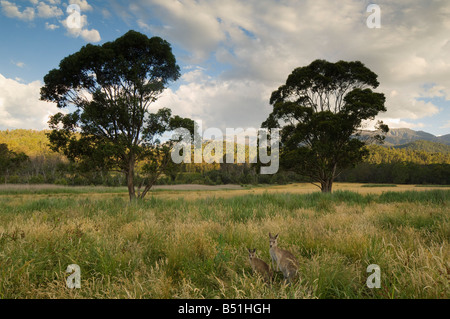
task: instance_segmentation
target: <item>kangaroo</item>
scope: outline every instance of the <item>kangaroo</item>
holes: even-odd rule
[[[262,260],[256,257],[256,249],[248,249],[249,254],[249,258],[253,273],[257,273],[261,274],[265,281],[270,284],[272,277],[272,272],[270,269],[268,264]]]
[[[277,270],[282,272],[285,279],[291,283],[293,279],[296,275],[298,271],[298,262],[292,253],[286,250],[280,249],[277,244],[278,234],[274,236],[269,232],[269,239],[270,247],[269,252],[272,260],[272,264],[273,268]],[[274,264],[274,263],[276,263],[276,269]]]

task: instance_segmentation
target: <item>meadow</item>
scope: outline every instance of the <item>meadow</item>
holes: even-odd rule
[[[155,189],[145,201],[129,203],[126,189],[104,187],[0,186],[0,298],[8,298],[409,298],[450,298],[450,216],[449,211],[450,187],[391,185],[336,184],[334,193],[324,195],[308,183],[280,186],[250,187],[224,189]],[[255,248],[258,256],[270,264],[268,232],[279,233],[279,246],[293,252],[300,264],[298,279],[291,286],[284,284],[281,273],[276,273],[274,283],[269,287],[260,277],[253,275],[249,264],[247,248]],[[68,289],[66,267],[75,263],[81,268],[81,289]],[[367,288],[366,281],[369,275],[366,270],[369,264],[378,264],[381,270],[381,288]]]

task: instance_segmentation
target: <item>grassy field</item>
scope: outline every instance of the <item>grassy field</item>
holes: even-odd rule
[[[0,187],[0,298],[450,298],[450,240],[449,187],[390,185],[337,184],[332,194],[321,194],[308,183],[283,186],[217,188],[192,190],[184,189],[157,189],[143,202],[129,204],[125,188],[67,187],[40,186]],[[276,273],[274,284],[268,287],[262,279],[252,274],[246,248],[256,248],[259,257],[270,264],[268,232],[280,233],[279,246],[293,252],[300,263],[300,277],[291,287],[284,284],[280,273]],[[69,289],[66,285],[66,267],[75,263],[81,267],[81,289]],[[381,268],[381,288],[368,288],[366,267],[375,263]]]

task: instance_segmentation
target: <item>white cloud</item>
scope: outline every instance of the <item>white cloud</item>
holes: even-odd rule
[[[390,128],[404,128],[417,129],[425,127],[426,126],[422,123],[413,123],[401,120],[402,119],[395,118],[389,119],[391,118],[388,118],[383,120],[383,121],[386,125],[387,123]]]
[[[54,30],[60,27],[57,25],[46,22],[45,24],[45,28],[48,30]]]
[[[142,29],[146,31],[151,31],[151,27],[147,24],[141,19],[138,19],[137,22],[138,26]]]
[[[112,14],[111,13],[108,9],[104,8],[101,9],[102,16],[106,19],[107,19],[111,18]]]
[[[390,129],[395,128],[407,128],[416,130],[425,128],[427,126],[423,123],[415,123],[403,120],[399,118],[385,118],[387,117],[378,119],[383,121],[383,123],[388,125]],[[378,120],[370,120],[368,121],[364,121],[361,126],[361,129],[366,130],[375,130],[375,126],[377,125]]]
[[[93,42],[93,43],[101,41],[101,37],[100,34],[97,30],[93,29],[90,30],[86,29],[82,29],[80,33],[80,35],[85,41],[89,42]]]
[[[199,69],[195,69],[184,74],[181,79],[183,83],[177,89],[167,89],[153,106],[153,110],[163,107],[168,107],[172,109],[173,113],[194,119],[202,119],[204,128],[215,127],[225,130],[228,126],[236,128],[241,127],[245,129],[251,127],[258,128],[270,111],[268,104],[266,102],[270,96],[270,88],[257,81],[242,80],[224,81],[213,78],[205,74],[203,70]]]
[[[87,0],[70,0],[69,3],[70,4],[77,4],[80,8],[81,12],[88,11],[92,11],[93,9],[93,7],[89,4],[88,4]]]
[[[9,79],[0,74],[0,129],[12,128],[40,129],[48,127],[47,123],[50,115],[60,112],[55,105],[56,104],[38,100],[40,97],[40,89],[43,85],[40,81],[36,81],[26,84],[20,82],[16,80]]]
[[[80,15],[79,18],[79,27],[71,27],[70,20],[68,20],[73,18],[70,15],[60,23],[66,28],[68,34],[73,37],[77,37],[81,36],[85,41],[90,42],[97,42],[101,41],[101,37],[99,32],[95,29],[91,29],[89,30],[85,28],[88,24],[86,15]]]
[[[13,64],[20,68],[22,68],[26,65],[25,64],[24,62],[19,62],[11,61],[12,63]]]
[[[56,6],[52,6],[47,4],[43,2],[40,2],[37,7],[38,16],[42,18],[47,18],[58,17],[62,15],[63,15],[63,11],[59,8]]]
[[[410,83],[412,84],[404,83],[399,83],[393,91],[391,85],[385,85],[381,84],[378,90],[384,93],[386,97],[386,105],[387,111],[379,116],[381,118],[394,118],[416,120],[426,117],[435,115],[439,113],[439,108],[431,102],[427,102],[423,100],[421,94],[424,90],[420,84]]]
[[[3,12],[6,16],[23,20],[31,21],[36,17],[47,19],[52,18],[57,18],[63,16],[64,12],[57,6],[62,2],[59,0],[45,0],[49,3],[37,0],[30,0],[30,3],[36,7],[26,7],[23,11],[15,4],[6,0],[0,0],[0,4]],[[62,25],[66,28],[69,35],[73,37],[81,37],[88,42],[97,42],[101,41],[101,37],[99,31],[95,29],[87,29],[87,16],[81,13],[87,11],[92,11],[93,7],[85,0],[70,0],[69,4],[77,5],[79,8],[74,11],[69,11],[67,17],[61,21]],[[47,21],[46,20],[45,25],[46,30],[54,30],[60,27]],[[79,18],[80,22],[79,27],[75,27],[67,22]]]
[[[26,7],[23,11],[20,11],[20,8],[15,4],[11,2],[5,0],[1,0],[0,4],[5,15],[12,18],[16,18],[27,21],[31,21],[33,20],[35,16],[35,12],[34,8],[30,7]]]
[[[215,49],[217,43],[226,39],[226,35],[222,31],[215,15],[207,3],[200,4],[193,1],[186,1],[184,2],[174,1],[154,0],[149,6],[145,5],[143,9],[140,3],[132,3],[129,8],[131,12],[140,17],[139,21],[140,25],[144,30],[159,34],[172,40],[180,44],[193,53],[192,59],[196,61],[207,58],[211,51]],[[144,21],[148,16],[148,8],[157,17],[164,18],[164,23],[156,25],[147,23]]]

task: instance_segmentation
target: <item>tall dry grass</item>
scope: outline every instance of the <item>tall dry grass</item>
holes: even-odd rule
[[[316,193],[308,194],[266,193],[226,198],[206,198],[198,200],[150,198],[146,201],[130,204],[122,194],[89,197],[76,194],[55,194],[48,196],[16,198],[17,194],[0,196],[0,298],[450,298],[450,249],[449,190],[435,190],[418,192],[401,192],[364,195],[346,191],[324,194]],[[300,278],[291,286],[285,285],[279,272],[275,276],[275,283],[271,286],[266,285],[263,279],[252,275],[246,248],[256,248],[260,258],[270,264],[268,232],[280,234],[279,245],[293,252],[300,262]],[[69,264],[78,264],[81,269],[81,289],[66,288],[66,269]],[[366,286],[366,267],[371,264],[378,264],[381,269],[381,289],[371,289]]]

